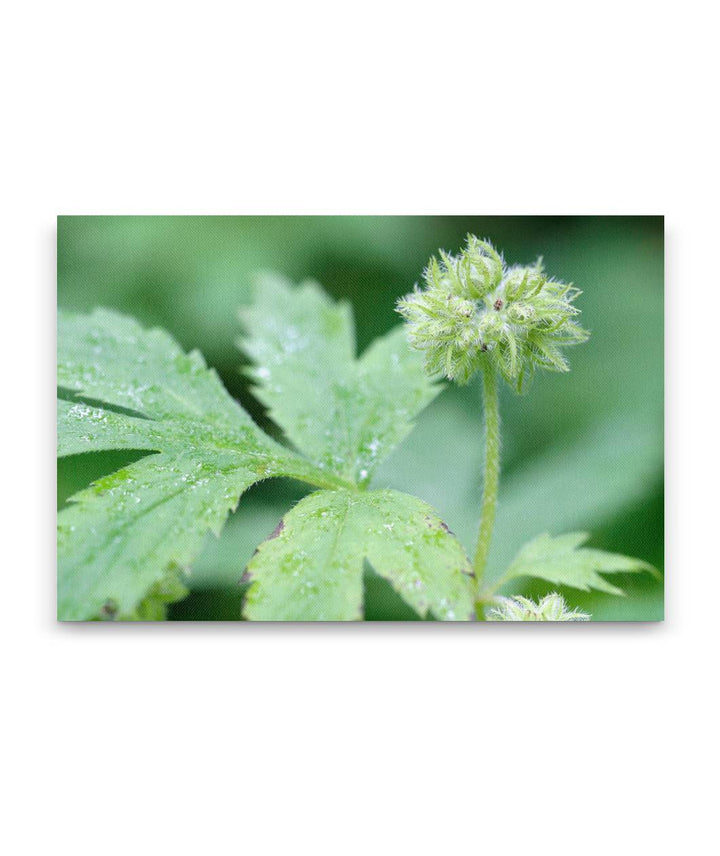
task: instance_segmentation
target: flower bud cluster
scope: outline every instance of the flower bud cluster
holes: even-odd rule
[[[499,598],[499,605],[490,610],[487,617],[487,621],[590,621],[591,615],[574,610],[569,610],[562,596],[556,592],[543,597],[538,603],[521,596],[516,596],[509,598]]]
[[[412,346],[425,352],[426,368],[430,374],[441,374],[460,383],[467,383],[475,372],[488,363],[496,368],[507,382],[520,390],[536,368],[567,372],[568,365],[561,351],[563,347],[585,341],[589,335],[574,319],[580,312],[572,303],[580,293],[577,289],[549,278],[544,273],[541,260],[531,267],[507,267],[499,253],[487,242],[468,234],[466,247],[456,257],[441,251],[439,260],[432,257],[423,275],[425,288],[421,289],[416,285],[414,292],[398,301],[397,309],[407,322],[408,337]]]

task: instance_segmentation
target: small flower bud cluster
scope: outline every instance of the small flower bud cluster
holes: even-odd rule
[[[568,365],[561,351],[562,347],[585,341],[589,334],[573,320],[579,312],[572,304],[580,292],[571,286],[553,280],[544,275],[541,260],[531,267],[506,267],[501,256],[489,243],[468,235],[466,248],[456,257],[441,251],[440,259],[432,258],[423,275],[425,286],[422,290],[416,285],[414,292],[399,300],[397,308],[408,324],[408,337],[412,346],[425,352],[426,368],[430,374],[441,374],[460,383],[467,383],[475,372],[488,363],[495,367],[508,382],[519,390],[536,368],[567,372]]]
[[[487,616],[487,621],[590,621],[591,615],[574,610],[569,610],[562,596],[556,592],[546,596],[538,603],[521,596],[516,596],[509,598],[500,598],[498,606],[491,609]]]

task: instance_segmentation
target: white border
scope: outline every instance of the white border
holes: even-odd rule
[[[3,648],[6,656],[3,737],[7,852],[337,854],[408,852],[576,853],[709,852],[712,814],[703,773],[717,764],[713,597],[717,567],[717,417],[713,411],[717,297],[716,133],[711,125],[713,33],[697,2],[668,17],[655,3],[503,4],[498,8],[370,2],[359,8],[320,3],[270,5],[69,2],[28,4],[11,10],[2,61],[9,90],[5,115],[2,217],[5,299],[4,521]],[[668,587],[665,625],[516,628],[411,627],[59,626],[54,622],[52,439],[54,414],[50,400],[54,351],[54,216],[63,213],[667,213],[667,293]]]

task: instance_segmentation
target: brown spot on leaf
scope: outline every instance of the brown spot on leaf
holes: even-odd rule
[[[113,620],[117,616],[118,608],[117,604],[113,600],[109,599],[103,605],[101,609],[100,615],[102,620]]]
[[[252,576],[249,571],[245,569],[239,581],[238,580],[238,585],[245,585],[249,584],[252,580]]]
[[[276,527],[267,539],[267,540],[271,540],[279,536],[283,530],[285,525],[282,518]]]
[[[443,530],[447,533],[454,536],[454,532],[450,529],[444,521],[440,521],[440,525]]]
[[[504,305],[502,300],[498,298],[495,302],[494,305],[494,309],[497,311],[501,310],[503,306]]]

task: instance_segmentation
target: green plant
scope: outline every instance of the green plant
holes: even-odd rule
[[[580,532],[553,539],[545,534],[523,548],[504,576],[490,588],[482,587],[490,545],[498,496],[500,469],[500,419],[497,380],[499,375],[519,392],[538,368],[561,372],[570,370],[561,348],[587,341],[589,334],[574,320],[580,311],[573,305],[580,292],[571,285],[558,282],[544,274],[541,258],[532,267],[509,266],[490,243],[468,235],[466,248],[456,257],[441,251],[439,261],[433,257],[424,272],[425,290],[416,287],[413,293],[398,301],[398,310],[407,323],[410,344],[425,355],[425,368],[429,375],[443,374],[450,380],[467,383],[476,372],[482,372],[485,418],[485,458],[481,514],[473,564],[478,617],[483,617],[484,606],[507,580],[519,576],[531,576],[580,588],[591,587],[621,595],[621,591],[604,580],[597,572],[654,570],[652,566],[635,559],[577,547],[590,537]]]
[[[579,547],[586,536],[541,537],[525,547],[493,588],[482,585],[499,481],[498,374],[519,389],[537,367],[565,370],[561,347],[585,339],[586,333],[575,323],[574,290],[546,278],[540,266],[507,269],[491,246],[470,237],[467,249],[456,258],[444,254],[426,270],[426,288],[400,302],[413,348],[401,326],[379,340],[357,359],[350,308],[332,302],[314,282],[295,287],[277,276],[266,276],[257,283],[254,302],[240,313],[245,332],[238,343],[253,363],[247,369],[255,394],[284,435],[285,444],[269,438],[224,389],[197,351],[186,355],[165,331],[143,329],[131,318],[100,309],[88,316],[60,313],[58,335],[58,455],[113,449],[144,450],[147,456],[97,481],[71,498],[58,520],[58,611],[61,619],[155,619],[164,617],[166,604],[183,597],[188,574],[209,530],[217,535],[246,488],[269,477],[291,477],[317,489],[294,506],[257,550],[246,571],[245,617],[258,620],[340,620],[362,618],[364,562],[368,562],[418,614],[448,621],[482,617],[502,584],[519,576],[534,576],[552,583],[621,593],[597,572],[652,570],[645,562]],[[417,415],[441,390],[437,373],[466,383],[475,371],[482,371],[485,391],[486,461],[480,533],[473,565],[444,521],[421,499],[389,489],[369,490],[375,467],[407,436]]]
[[[562,596],[553,592],[537,603],[525,597],[517,595],[509,598],[498,598],[497,606],[491,608],[488,612],[487,621],[590,621],[590,616],[586,613],[568,609]]]

